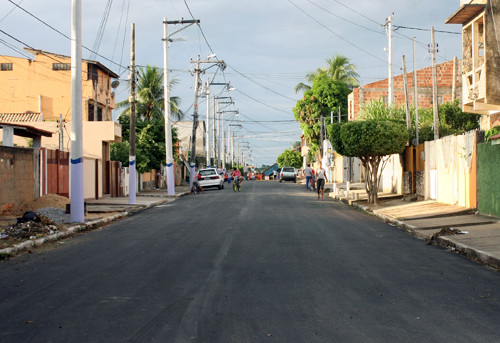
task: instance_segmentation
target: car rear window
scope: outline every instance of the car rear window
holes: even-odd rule
[[[294,168],[284,168],[283,167],[282,172],[294,172]]]
[[[203,177],[207,176],[216,175],[218,174],[214,171],[216,170],[201,170],[200,173]]]

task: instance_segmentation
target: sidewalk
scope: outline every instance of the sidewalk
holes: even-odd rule
[[[0,249],[0,259],[6,258],[42,245],[46,243],[53,242],[63,239],[79,232],[84,231],[101,226],[113,221],[133,214],[140,210],[174,201],[178,198],[189,193],[189,186],[177,186],[175,189],[175,195],[170,196],[166,189],[143,191],[138,192],[136,196],[136,204],[129,204],[129,197],[108,197],[86,201],[85,223],[76,224],[74,223],[66,223],[61,225],[63,228],[56,233],[33,239],[25,239],[16,244]],[[0,217],[0,221],[1,227],[14,225],[17,221],[15,217]]]
[[[475,210],[455,205],[442,204],[433,200],[421,201],[405,201],[402,196],[380,193],[378,205],[368,204],[364,184],[357,184],[351,185],[349,199],[346,193],[345,184],[337,184],[337,193],[331,192],[329,196],[340,201],[359,208],[380,218],[387,222],[402,228],[419,238],[426,240],[430,244],[434,244],[442,246],[465,255],[469,258],[478,261],[494,268],[500,269],[500,219],[476,214]],[[326,186],[333,190],[333,183]]]

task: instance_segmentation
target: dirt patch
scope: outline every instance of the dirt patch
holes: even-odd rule
[[[47,194],[43,196],[22,205],[17,212],[17,215],[21,215],[27,211],[32,210],[34,211],[41,208],[51,207],[63,209],[66,209],[66,205],[70,203],[70,199],[66,197],[55,194]]]

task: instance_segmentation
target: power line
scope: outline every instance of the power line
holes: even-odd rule
[[[313,20],[328,31],[336,36],[348,44],[365,53],[368,55],[385,62],[385,61],[377,56],[358,46],[353,43],[332,30],[315,18],[300,7],[290,0],[286,0],[300,11]]]
[[[419,28],[404,26],[397,25],[393,25],[394,29],[395,28],[394,32],[395,31],[399,29],[405,29],[422,31],[426,31],[430,32],[431,30],[429,29]],[[459,32],[457,32],[438,30],[434,30],[434,32],[446,33],[453,34],[461,35],[463,33]]]
[[[383,32],[374,30],[370,28],[363,26],[347,19],[332,12],[325,8],[310,0],[305,0],[312,4],[324,11],[334,16],[351,24],[362,28],[372,32],[374,32],[378,34],[385,35]]]
[[[36,16],[20,6],[12,1],[13,0],[7,0],[11,3],[26,13],[51,29],[58,33],[64,37],[69,40],[71,40],[71,38],[57,29],[52,26]],[[95,54],[95,55],[100,57],[114,64],[123,68],[128,69],[128,67],[125,67],[113,61],[82,45],[82,49],[83,48],[88,51]]]

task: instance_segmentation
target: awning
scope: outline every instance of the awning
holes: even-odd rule
[[[7,127],[12,127],[14,130],[14,135],[29,138],[33,138],[41,136],[50,137],[52,137],[53,133],[53,132],[48,131],[36,128],[32,126],[28,125],[21,124],[3,123],[0,122],[0,128]]]
[[[460,7],[456,12],[445,21],[446,24],[464,24],[472,19],[482,12],[485,8],[485,4],[465,4]]]

